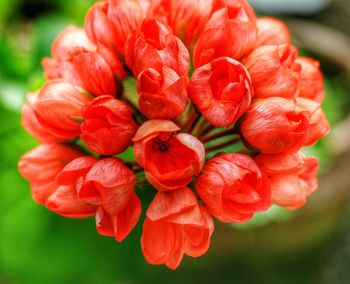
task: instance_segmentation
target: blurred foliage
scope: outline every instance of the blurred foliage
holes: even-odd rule
[[[19,111],[24,102],[26,91],[40,88],[44,81],[40,64],[41,59],[50,54],[50,45],[55,36],[66,26],[70,24],[82,25],[85,13],[94,0],[0,0],[0,122],[0,147],[1,151],[0,180],[0,283],[35,283],[151,283],[165,279],[169,283],[210,283],[216,281],[225,283],[317,283],[317,272],[322,262],[312,263],[318,257],[323,255],[327,249],[315,246],[303,254],[275,259],[270,256],[254,256],[257,248],[253,246],[244,253],[239,253],[231,259],[223,258],[216,262],[210,261],[215,255],[214,251],[199,259],[186,259],[185,264],[177,273],[171,272],[165,268],[147,265],[141,254],[140,241],[142,222],[122,244],[117,244],[113,239],[100,236],[95,231],[93,219],[85,220],[71,220],[60,217],[46,210],[32,201],[28,183],[21,178],[17,170],[17,162],[22,154],[38,144],[21,129]],[[332,125],[342,120],[347,113],[350,103],[346,84],[347,78],[340,74],[332,74],[326,81],[327,97],[324,106]],[[228,234],[239,234],[252,227],[261,227],[269,223],[290,220],[294,214],[274,206],[268,213],[257,214],[252,222],[245,225],[235,225],[233,229],[227,226]],[[320,157],[324,169],[330,166],[332,158],[327,148],[327,139],[306,151]],[[155,191],[146,186],[137,190],[146,202],[150,202]],[[266,259],[274,261],[272,269]],[[214,238],[214,243],[219,245],[221,241]],[[253,271],[257,274],[248,275],[247,271]],[[190,266],[196,265],[198,272]],[[254,232],[248,234],[253,238]]]

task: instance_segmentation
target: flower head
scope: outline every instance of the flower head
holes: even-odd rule
[[[301,67],[296,61],[298,53],[296,47],[285,45],[274,46],[270,45],[259,47],[247,56],[243,63],[251,76],[256,98],[276,97],[293,98],[298,95],[299,87],[299,79]]]
[[[87,94],[83,91],[74,87],[74,86],[63,80],[53,80],[47,82],[41,90],[35,94],[33,96],[29,102],[29,104],[32,109],[39,124],[49,133],[57,137],[59,137],[64,141],[73,139],[79,136],[80,132],[80,124],[78,120],[81,116],[81,109],[87,105],[90,100]]]
[[[166,120],[149,120],[140,127],[134,138],[134,153],[137,161],[142,168],[144,168],[147,179],[155,188],[161,191],[169,191],[183,188],[191,182],[194,176],[198,175],[204,164],[204,160],[205,152],[203,144],[196,138],[188,134],[183,133],[177,134],[176,132],[180,130],[173,122]]]
[[[143,232],[141,240],[142,250],[147,261],[152,264],[164,264],[170,268],[175,269],[179,266],[184,254],[194,257],[202,256],[208,250],[210,242],[210,238],[214,229],[213,221],[206,209],[199,204],[191,190],[187,188],[183,188],[172,192],[158,192],[148,209],[146,215],[146,219],[143,226]]]
[[[287,209],[294,210],[303,206],[306,202],[306,198],[316,191],[318,185],[316,176],[318,171],[318,162],[316,158],[306,157],[300,152],[289,154],[267,155],[262,154],[256,157],[255,160],[268,176],[271,183],[272,201],[276,204]]]
[[[136,132],[137,128],[136,124],[133,119],[131,111],[125,103],[110,96],[102,96],[96,98],[82,110],[82,116],[84,121],[81,125],[81,138],[87,145],[93,151],[106,156],[118,154],[125,151],[131,144],[131,141]]]
[[[145,19],[141,24],[139,28],[134,31],[128,38],[125,48],[125,58],[126,62],[133,72],[136,77],[143,71],[148,68],[152,68],[158,71],[160,71],[163,65],[167,66],[176,72],[180,77],[188,75],[190,64],[190,57],[187,49],[185,46],[165,25],[158,21],[151,19]]]
[[[213,158],[205,165],[203,173],[198,178],[196,184],[196,189],[199,195],[209,210],[211,214],[221,221],[228,223],[239,222],[244,223],[251,219],[256,212],[266,211],[271,206],[271,199],[270,186],[266,176],[259,168],[251,157],[240,154],[222,154]]]
[[[270,154],[284,152],[294,152],[299,150],[304,145],[310,126],[310,112],[302,110],[299,110],[294,102],[283,98],[276,97],[255,101],[257,102],[253,103],[243,119],[240,128],[242,137],[247,144],[248,145],[261,152]]]
[[[137,82],[137,88],[139,95],[138,101],[141,112],[150,119],[171,119],[175,118],[183,113],[188,103],[188,95],[187,93],[188,77],[181,77],[172,69],[164,65],[159,71],[152,68],[145,69],[139,76]]]
[[[189,90],[189,97],[208,121],[215,126],[222,127],[228,127],[232,125],[246,112],[249,107],[253,93],[250,76],[242,64],[228,57],[222,57],[212,61],[208,64],[196,69],[190,81]]]
[[[51,57],[43,60],[44,72],[48,80],[40,90],[30,93],[22,110],[22,126],[36,139],[43,144],[23,156],[18,164],[21,175],[30,182],[33,199],[61,216],[73,218],[95,217],[97,232],[121,242],[128,236],[140,219],[146,195],[155,195],[144,216],[141,243],[142,252],[148,263],[176,269],[185,255],[197,257],[207,252],[214,229],[212,216],[224,223],[247,223],[258,212],[268,211],[272,202],[289,210],[300,208],[317,188],[318,159],[302,155],[302,147],[313,145],[330,132],[330,127],[321,104],[325,94],[319,63],[310,58],[298,57],[298,49],[293,46],[287,26],[279,20],[267,17],[258,19],[247,0],[104,0],[94,4],[85,16],[85,29],[70,26],[57,36],[52,47]]]
[[[238,60],[251,51],[256,45],[257,30],[255,13],[248,3],[244,0],[233,0],[229,1],[214,1],[214,13],[206,25],[194,48],[194,64],[196,68],[208,63],[214,59],[220,57],[229,57]]]

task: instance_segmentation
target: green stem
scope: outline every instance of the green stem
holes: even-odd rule
[[[234,129],[224,129],[226,130],[207,136],[203,136],[198,139],[204,143],[205,143],[221,138],[225,136],[231,135],[235,135],[236,133],[232,130]]]
[[[206,151],[207,155],[209,153],[223,149],[227,147],[235,144],[239,142],[240,141],[240,137],[236,137],[236,138],[230,140],[219,144],[218,145],[214,145],[207,148],[206,147]]]
[[[205,124],[204,122],[200,129],[199,127],[198,130],[198,137],[201,137],[209,133],[213,130],[215,129],[215,127],[207,122],[208,121],[204,120]]]

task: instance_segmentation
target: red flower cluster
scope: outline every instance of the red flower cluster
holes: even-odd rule
[[[43,144],[23,156],[19,163],[19,169],[24,178],[30,181],[34,200],[60,215],[72,218],[96,217],[96,229],[103,236],[112,236],[120,242],[131,232],[141,216],[141,202],[136,192],[146,181],[158,190],[147,210],[141,240],[142,249],[147,262],[154,264],[164,264],[173,269],[177,268],[185,254],[194,257],[202,255],[208,250],[214,227],[212,216],[223,222],[248,222],[256,213],[268,210],[273,203],[288,209],[297,209],[304,205],[307,197],[316,190],[318,162],[316,158],[305,157],[300,148],[312,145],[329,133],[330,127],[321,106],[324,96],[323,79],[317,62],[310,58],[298,57],[297,48],[290,43],[290,35],[286,26],[276,19],[268,18],[257,19],[253,10],[245,0],[105,0],[94,5],[86,15],[85,30],[70,26],[55,39],[52,49],[52,57],[42,60],[48,82],[38,91],[28,94],[26,103],[22,111],[22,126],[33,136]],[[241,149],[231,146],[240,142]]]

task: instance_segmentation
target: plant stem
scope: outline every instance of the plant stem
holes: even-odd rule
[[[140,173],[144,171],[144,169],[137,164],[134,164],[132,168],[135,174],[136,174]]]
[[[240,141],[240,137],[237,137],[228,141],[223,142],[217,145],[211,146],[207,148],[206,147],[206,152],[209,153],[215,151],[220,150],[227,147],[235,144]]]
[[[148,182],[146,178],[144,178],[137,181],[138,186],[139,185],[144,185]]]
[[[187,133],[191,133],[192,131],[195,127],[197,123],[200,118],[200,116],[196,111],[193,105],[191,105],[189,111],[187,118],[185,121],[185,127],[183,132]]]
[[[203,127],[202,131],[199,127],[198,137],[201,137],[209,133],[213,130],[215,129],[215,127],[207,122],[208,121],[204,120],[205,124],[204,122],[201,128]]]
[[[207,136],[203,136],[198,139],[204,143],[206,143],[228,135],[233,135],[237,134],[232,130],[234,129],[224,129],[226,130]]]

